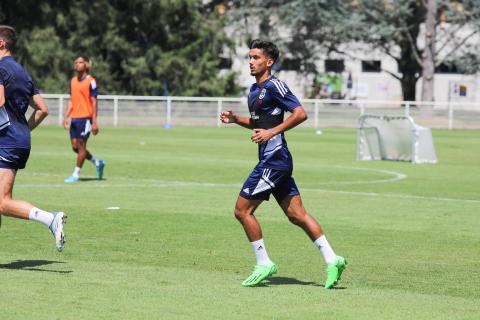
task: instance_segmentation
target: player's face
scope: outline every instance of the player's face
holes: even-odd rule
[[[82,72],[86,71],[86,62],[81,56],[74,61],[74,66],[76,71],[78,72]]]
[[[255,76],[264,74],[273,64],[273,59],[266,55],[262,49],[254,48],[249,50],[249,60],[250,72],[252,76]]]

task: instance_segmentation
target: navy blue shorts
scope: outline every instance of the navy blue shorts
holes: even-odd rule
[[[270,194],[274,194],[273,195],[279,204],[285,197],[289,196],[300,195],[299,191],[292,176],[292,172],[265,168],[255,168],[247,178],[241,190],[240,195],[241,196],[247,199],[254,199],[269,200]]]
[[[87,140],[89,137],[92,127],[92,118],[73,118],[71,119],[70,130],[70,139],[78,139]]]
[[[0,148],[0,168],[17,170],[20,169],[24,169],[28,160],[30,153],[30,149],[22,148]]]

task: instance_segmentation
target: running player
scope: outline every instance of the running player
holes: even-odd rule
[[[286,215],[292,223],[302,228],[320,250],[327,265],[327,277],[324,288],[330,289],[337,283],[348,262],[342,257],[336,255],[327,240],[319,224],[305,209],[298,189],[292,176],[293,164],[291,155],[287,147],[284,132],[295,127],[307,119],[307,115],[303,107],[297,98],[284,83],[271,75],[271,67],[279,57],[279,51],[275,44],[257,39],[252,41],[250,45],[249,57],[250,73],[256,78],[256,82],[251,86],[247,101],[251,117],[240,117],[230,110],[221,112],[220,118],[223,123],[235,123],[245,128],[254,130],[251,140],[258,144],[259,156],[259,162],[246,180],[241,190],[236,203],[234,213],[236,217],[242,225],[251,244],[256,257],[256,264],[252,274],[241,285],[250,287],[257,285],[261,282],[277,272],[277,265],[270,260],[263,240],[261,228],[254,214],[258,206],[272,194]],[[292,112],[290,116],[284,121],[284,111]]]
[[[16,43],[16,32],[12,27],[0,24],[0,214],[17,218],[37,221],[47,226],[55,238],[57,251],[62,251],[65,243],[64,226],[66,215],[62,212],[48,212],[40,209],[25,201],[12,199],[12,192],[17,170],[25,168],[30,153],[31,143],[30,131],[37,127],[48,114],[48,109],[38,90],[33,83],[32,78],[14,59],[11,55]],[[25,114],[32,98],[34,111],[27,122]]]
[[[90,67],[90,62],[89,58],[83,55],[78,55],[74,61],[74,67],[77,75],[72,78],[70,84],[70,98],[64,119],[64,127],[68,129],[69,123],[69,117],[71,117],[70,126],[70,138],[73,151],[77,153],[76,166],[71,176],[64,180],[68,183],[79,181],[80,172],[86,158],[95,165],[97,173],[97,177],[100,181],[103,177],[103,173],[106,162],[98,159],[87,150],[87,142],[91,131],[95,136],[99,131],[97,120],[97,87],[95,78],[88,74]]]

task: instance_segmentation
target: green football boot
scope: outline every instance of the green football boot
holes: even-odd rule
[[[268,265],[255,265],[254,269],[251,275],[246,279],[242,282],[242,285],[248,287],[252,287],[257,285],[262,281],[274,274],[277,273],[278,269],[275,263],[272,263]]]
[[[327,266],[327,279],[325,283],[325,287],[326,289],[330,289],[334,287],[338,282],[341,278],[342,273],[345,269],[347,265],[347,260],[340,256],[335,257],[335,261]]]

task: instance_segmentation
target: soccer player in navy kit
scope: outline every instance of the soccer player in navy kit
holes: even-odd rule
[[[320,250],[327,264],[327,279],[325,283],[325,288],[329,289],[336,285],[347,263],[344,258],[336,255],[327,240],[319,224],[304,208],[299,191],[292,176],[293,165],[291,156],[285,139],[284,132],[295,127],[307,119],[307,115],[300,102],[284,83],[271,75],[271,68],[280,55],[278,49],[273,43],[257,39],[250,42],[249,61],[251,75],[256,77],[256,82],[251,86],[247,101],[251,117],[240,117],[230,110],[224,111],[220,114],[220,118],[223,123],[235,123],[245,128],[254,130],[251,140],[258,144],[259,162],[249,176],[242,187],[236,203],[234,212],[236,217],[242,225],[251,244],[256,257],[256,264],[252,274],[242,282],[242,286],[255,286],[277,272],[277,265],[270,260],[265,247],[260,226],[254,214],[258,206],[272,194],[286,215],[292,223],[301,227]],[[285,121],[283,120],[285,111],[292,113]]]
[[[17,171],[24,168],[29,157],[31,145],[30,131],[37,127],[48,114],[48,109],[32,80],[30,76],[14,59],[11,54],[16,42],[16,31],[10,26],[0,25],[0,214],[17,218],[37,221],[47,226],[55,239],[57,251],[63,251],[65,240],[63,227],[66,217],[63,212],[48,212],[37,208],[25,201],[12,199],[12,191]],[[34,111],[28,120],[24,116],[32,99]]]

